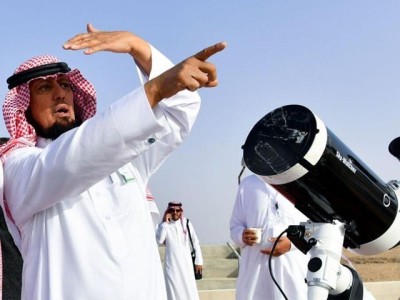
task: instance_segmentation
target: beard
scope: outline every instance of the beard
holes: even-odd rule
[[[79,126],[78,122],[75,120],[71,120],[68,122],[63,121],[61,122],[57,120],[53,125],[45,130],[44,131],[42,127],[39,131],[35,129],[38,135],[44,138],[54,140],[58,138],[59,136],[68,131]]]
[[[26,112],[26,116],[28,123],[30,123],[35,130],[37,135],[44,138],[54,140],[64,133],[74,128],[79,127],[82,123],[81,121],[76,119],[72,120],[68,118],[61,118],[57,120],[56,121],[53,125],[47,128],[44,128],[34,120],[29,110]]]

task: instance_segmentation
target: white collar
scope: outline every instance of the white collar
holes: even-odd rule
[[[41,137],[37,137],[36,146],[36,147],[40,148],[44,148],[52,142],[53,142],[53,140]]]

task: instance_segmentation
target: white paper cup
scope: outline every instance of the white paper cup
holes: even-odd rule
[[[261,242],[262,228],[248,228],[248,230],[250,230],[255,233],[256,238],[255,243],[258,244]]]

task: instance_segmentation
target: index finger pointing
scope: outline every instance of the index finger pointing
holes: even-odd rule
[[[202,61],[204,61],[206,60],[213,55],[223,50],[224,50],[227,45],[226,42],[221,42],[206,48],[194,55],[194,57]]]

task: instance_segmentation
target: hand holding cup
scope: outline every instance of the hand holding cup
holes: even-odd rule
[[[262,228],[247,228],[243,230],[242,237],[243,242],[247,245],[251,246],[255,244],[259,244],[261,241]]]

